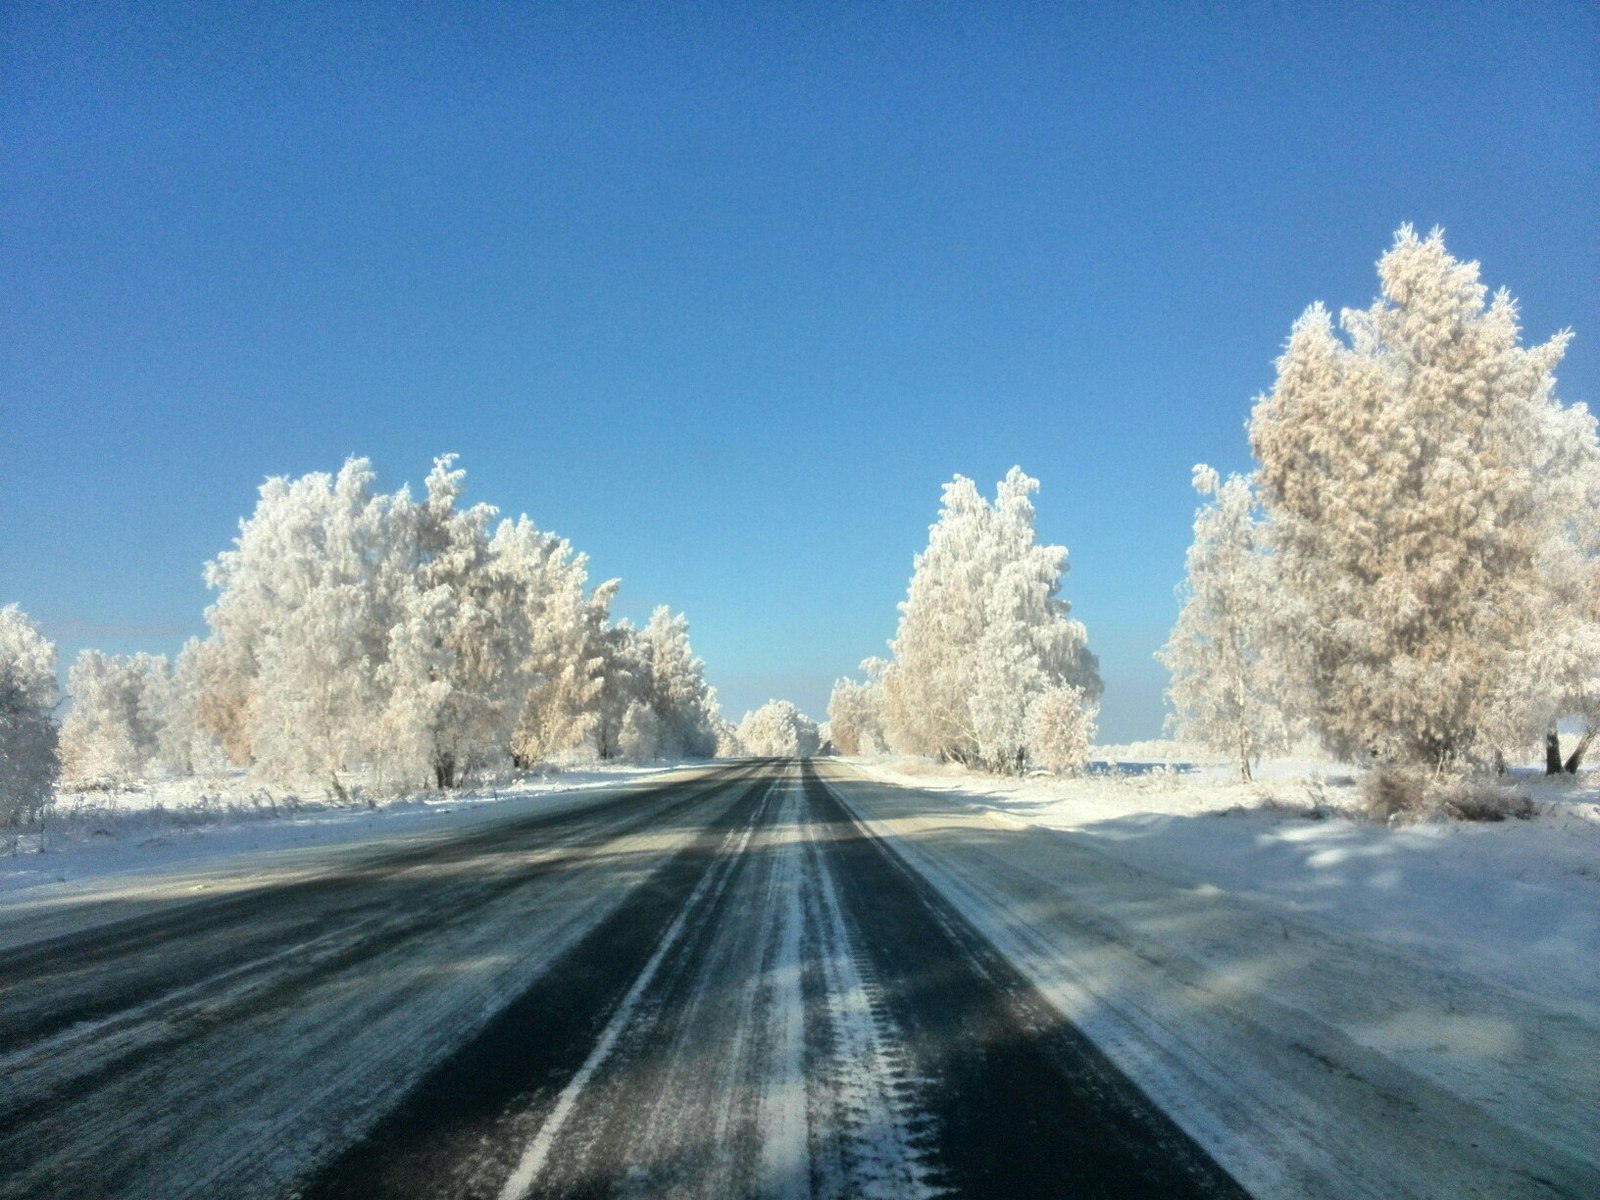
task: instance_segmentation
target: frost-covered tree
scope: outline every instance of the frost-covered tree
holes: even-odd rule
[[[1438,231],[1423,239],[1406,226],[1377,266],[1383,294],[1369,309],[1341,313],[1342,341],[1326,309],[1315,304],[1294,326],[1271,393],[1258,401],[1250,424],[1261,499],[1269,519],[1278,585],[1300,615],[1312,726],[1330,750],[1344,756],[1443,766],[1489,761],[1501,745],[1523,743],[1538,709],[1531,672],[1519,669],[1549,613],[1542,552],[1571,514],[1549,500],[1567,484],[1546,475],[1553,425],[1592,444],[1593,424],[1560,407],[1553,396],[1553,374],[1569,335],[1522,347],[1515,303],[1504,290],[1489,299],[1476,265],[1451,258]]]
[[[1539,572],[1544,585],[1535,601],[1540,610],[1529,649],[1514,664],[1515,677],[1504,690],[1512,728],[1525,732],[1545,730],[1547,770],[1575,772],[1600,731],[1600,445],[1596,441],[1593,417],[1582,405],[1547,410],[1538,473],[1545,486],[1540,508],[1551,520],[1552,534],[1541,543]],[[1556,723],[1571,716],[1582,724],[1582,732],[1570,755],[1563,761]],[[1524,721],[1515,710],[1531,697],[1534,708]]]
[[[520,518],[490,532],[496,510],[484,504],[463,506],[464,474],[449,454],[436,460],[419,501],[405,488],[383,495],[367,460],[351,459],[338,474],[268,479],[234,545],[206,568],[217,597],[207,614],[212,636],[185,649],[176,670],[141,693],[157,698],[155,732],[122,757],[157,758],[171,770],[214,770],[218,753],[269,781],[288,785],[323,784],[342,796],[353,772],[372,788],[451,787],[480,772],[567,756],[709,755],[716,747],[720,715],[688,642],[687,620],[660,609],[643,632],[609,619],[617,580],[587,591],[586,561],[565,541]]]
[[[379,746],[387,695],[383,671],[389,660],[390,632],[400,619],[416,547],[398,532],[408,528],[409,495],[383,495],[374,490],[375,475],[367,459],[350,459],[335,477],[320,472],[296,479],[272,478],[262,485],[254,515],[242,522],[235,546],[207,566],[207,582],[220,593],[209,613],[223,691],[242,697],[226,706],[237,727],[216,732],[234,740],[261,774],[282,782],[321,782],[345,796],[341,776],[370,761]]]
[[[883,729],[881,674],[888,664],[880,659],[868,659],[861,665],[868,677],[864,682],[841,676],[836,682],[830,695],[827,709],[829,736],[840,753],[849,755],[881,753],[887,745]]]
[[[713,688],[704,680],[704,662],[695,657],[689,639],[689,622],[684,614],[672,614],[666,606],[658,606],[639,635],[638,647],[643,667],[641,683],[645,702],[655,715],[659,739],[652,752],[643,756],[625,752],[623,757],[710,757],[715,754],[720,713]]]
[[[1223,483],[1214,469],[1201,464],[1193,469],[1195,490],[1210,500],[1196,512],[1193,542],[1187,556],[1187,580],[1178,590],[1181,613],[1158,660],[1171,672],[1169,728],[1178,739],[1229,755],[1247,782],[1259,757],[1285,746],[1288,740],[1289,678],[1284,669],[1284,655],[1288,650],[1283,609],[1250,481],[1235,475]]]
[[[1530,675],[1543,674],[1546,681],[1557,684],[1541,694],[1549,703],[1539,715],[1547,730],[1547,746],[1566,773],[1576,773],[1600,733],[1600,556],[1581,563],[1567,561],[1556,575],[1557,583],[1549,598],[1551,613],[1547,628],[1551,635],[1541,642],[1543,653],[1524,664]],[[1570,753],[1562,760],[1556,722],[1565,717],[1575,717],[1582,725],[1581,733]]]
[[[53,714],[59,699],[56,672],[56,648],[14,604],[0,608],[0,824],[17,825],[31,821],[51,803],[59,768],[56,727]]]
[[[739,726],[738,735],[745,754],[757,757],[802,757],[815,754],[821,745],[817,724],[788,701],[773,700],[744,716]]]
[[[387,689],[381,769],[402,779],[424,780],[442,788],[454,787],[464,776],[508,762],[512,731],[528,682],[524,657],[529,639],[525,599],[506,573],[494,569],[489,528],[496,510],[485,504],[459,508],[466,472],[454,468],[454,454],[437,458],[426,482],[426,499],[421,505],[396,504],[390,515],[412,553],[396,601],[396,622],[390,629],[384,680]]]
[[[716,733],[715,757],[720,759],[741,757],[746,753],[739,739],[737,726],[724,718],[718,718]]]
[[[157,763],[168,774],[179,777],[220,775],[229,767],[229,758],[223,745],[202,719],[202,708],[206,694],[205,643],[191,637],[181,649],[164,684],[160,707]]]
[[[994,504],[986,503],[971,480],[958,475],[946,485],[939,520],[931,527],[928,547],[917,557],[888,666],[883,675],[882,721],[891,749],[1003,771],[1018,771],[1027,764],[1028,707],[1049,689],[1066,685],[1080,688],[1087,702],[1096,702],[1103,687],[1081,623],[1069,617],[1070,605],[1059,595],[1068,557],[1065,548],[1036,543],[1032,497],[1039,484],[1014,467],[999,486]]]
[[[634,701],[626,708],[616,742],[616,756],[628,761],[645,762],[666,756],[666,747],[672,744],[671,735],[664,729],[662,720],[653,706],[641,701]]]
[[[600,686],[594,709],[592,752],[602,760],[626,757],[623,741],[623,733],[629,711],[639,704],[647,702],[647,668],[638,632],[629,621],[623,620],[603,632],[599,645],[601,668]],[[655,727],[659,734],[659,722]]]
[[[1029,709],[1027,737],[1029,761],[1053,772],[1080,772],[1090,758],[1096,733],[1096,705],[1086,697],[1082,689],[1071,684],[1049,688],[1036,699]]]
[[[549,759],[576,755],[590,742],[596,722],[596,710],[603,683],[610,604],[621,581],[607,580],[586,597],[587,559],[561,537],[538,530],[526,516],[500,524],[491,544],[494,565],[521,606],[528,639],[522,658],[526,684],[511,738],[511,751],[517,764],[528,768]]]
[[[92,649],[82,651],[68,673],[68,693],[73,704],[59,731],[63,777],[75,785],[93,783],[124,786],[153,774],[161,764],[161,735],[166,721],[171,686],[166,658],[148,654],[113,656]]]

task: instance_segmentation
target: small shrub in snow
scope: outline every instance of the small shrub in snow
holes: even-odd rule
[[[1052,772],[1080,772],[1088,761],[1096,732],[1095,715],[1097,706],[1087,699],[1083,688],[1068,685],[1050,688],[1035,700],[1028,713],[1028,736],[1030,755],[1034,762]]]
[[[1493,780],[1469,774],[1429,772],[1413,768],[1389,766],[1375,769],[1361,783],[1361,796],[1366,814],[1388,821],[1446,818],[1459,820],[1497,822],[1508,818],[1527,819],[1536,814],[1536,808],[1530,799],[1507,789]]]
[[[1440,800],[1442,809],[1449,815],[1461,820],[1472,821],[1497,822],[1511,818],[1528,820],[1536,814],[1536,807],[1528,797],[1508,791],[1493,782],[1467,779],[1455,781],[1453,785],[1441,789]]]
[[[1367,815],[1387,821],[1403,817],[1420,817],[1427,814],[1428,787],[1425,776],[1416,771],[1393,767],[1379,767],[1363,778],[1360,785],[1362,806]]]

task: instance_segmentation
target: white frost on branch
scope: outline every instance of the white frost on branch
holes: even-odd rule
[[[1571,497],[1589,492],[1596,456],[1594,422],[1582,408],[1563,408],[1554,397],[1554,374],[1570,335],[1523,348],[1515,303],[1503,289],[1490,298],[1475,263],[1452,259],[1438,230],[1424,239],[1406,226],[1377,265],[1383,293],[1369,309],[1341,313],[1341,339],[1326,308],[1314,304],[1294,326],[1271,393],[1258,399],[1250,426],[1260,497],[1269,522],[1277,582],[1300,627],[1310,722],[1329,750],[1350,760],[1369,757],[1441,767],[1490,761],[1501,749],[1523,745],[1548,716],[1549,658],[1540,645],[1553,634],[1549,559],[1572,537],[1592,538],[1593,508],[1576,515]]]
[[[815,754],[821,745],[817,724],[788,701],[773,700],[744,716],[738,728],[738,736],[745,754],[758,757],[795,757]]]

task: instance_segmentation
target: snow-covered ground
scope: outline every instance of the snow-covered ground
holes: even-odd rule
[[[1351,773],[1328,764],[1274,763],[1250,786],[1231,781],[1225,764],[1184,765],[1166,747],[1119,747],[1082,779],[999,779],[912,760],[850,761],[825,769],[847,804],[951,901],[1063,1013],[1258,1196],[1585,1196],[1600,1177],[1600,785],[1600,781],[1519,775],[1511,785],[1535,802],[1535,817],[1490,824],[1443,822],[1388,826],[1362,817]],[[497,789],[407,799],[377,809],[253,804],[241,789],[229,805],[168,789],[64,806],[44,851],[0,855],[0,947],[51,924],[73,925],[92,900],[256,885],[314,871],[381,845],[459,833],[487,820],[583,805],[673,766],[571,772]]]
[[[847,768],[895,789],[846,788],[863,819],[889,839],[1066,1013],[1258,1195],[1535,1195],[1553,1175],[1557,1194],[1581,1194],[1600,1174],[1600,784],[1520,775],[1511,784],[1538,806],[1534,818],[1487,824],[1444,822],[1389,826],[1360,817],[1356,784],[1347,771],[1301,763],[1274,764],[1255,785],[1231,782],[1225,765],[1170,769],[1118,753],[1121,764],[1078,779],[1004,780],[913,760],[851,762]]]
[[[280,878],[380,844],[388,846],[400,839],[456,833],[483,821],[523,812],[552,812],[581,803],[619,785],[705,765],[695,762],[579,767],[527,775],[498,786],[417,795],[379,802],[377,807],[302,799],[253,787],[243,777],[208,784],[190,780],[148,785],[134,790],[62,795],[46,823],[43,844],[35,834],[0,845],[0,914],[7,916],[80,898],[109,898],[148,888],[199,888],[260,878],[267,871]]]
[[[878,779],[956,797],[995,822],[1071,831],[1111,857],[1198,888],[1212,888],[1398,946],[1419,946],[1515,984],[1537,975],[1542,993],[1600,1007],[1600,777],[1586,773],[1575,780],[1528,775],[1510,785],[1538,806],[1534,819],[1487,823],[1439,821],[1391,827],[1360,816],[1357,790],[1350,770],[1297,762],[1268,763],[1253,785],[1236,782],[1227,766],[1212,764],[1171,769],[1161,764],[1101,758],[1090,775],[1076,779],[1002,779],[909,759],[856,764]]]

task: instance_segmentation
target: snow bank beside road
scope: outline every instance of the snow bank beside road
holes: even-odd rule
[[[189,781],[120,793],[64,796],[47,826],[44,852],[28,847],[0,856],[0,921],[21,912],[78,900],[101,899],[148,890],[198,890],[222,885],[222,880],[312,870],[332,856],[356,853],[379,844],[458,831],[518,812],[552,812],[589,801],[621,785],[709,764],[697,762],[598,767],[525,777],[506,786],[404,797],[373,808],[316,803],[294,804],[278,796],[273,806],[236,787],[220,796]]]
[[[1600,1071],[1600,809],[1591,783],[1520,781],[1541,808],[1537,819],[1489,825],[1440,824],[1390,828],[1338,814],[1354,808],[1354,784],[1278,771],[1266,786],[1235,785],[1213,770],[1074,780],[1004,780],[903,761],[858,765],[867,782],[842,765],[840,785],[860,815],[966,915],[1068,1016],[1249,1188],[1263,1197],[1600,1195]]]
[[[855,763],[871,777],[945,796],[1001,825],[1071,831],[1116,860],[1193,888],[1208,888],[1400,948],[1418,949],[1519,987],[1536,977],[1542,996],[1594,1007],[1600,1000],[1600,783],[1585,775],[1576,780],[1522,779],[1516,786],[1539,806],[1534,820],[1493,823],[1434,822],[1391,828],[1356,816],[1356,789],[1349,774],[1326,774],[1298,763],[1271,764],[1258,785],[1233,782],[1226,766],[1068,779],[1002,779],[909,760]]]

